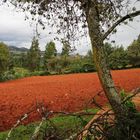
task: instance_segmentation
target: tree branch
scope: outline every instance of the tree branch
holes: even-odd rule
[[[138,88],[130,92],[134,93],[133,94],[129,96],[128,96],[122,101],[122,105],[123,104],[134,97],[138,94],[140,93],[140,88]]]
[[[140,15],[140,10],[137,11],[130,14],[126,15],[113,24],[112,27],[109,28],[107,32],[103,35],[103,40],[105,40],[112,31],[121,23],[130,18],[132,18]]]

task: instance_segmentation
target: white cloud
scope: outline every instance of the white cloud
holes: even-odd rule
[[[0,20],[1,18],[0,25],[0,41],[3,41],[11,45],[15,45],[19,47],[25,47],[29,48],[30,47],[32,38],[34,34],[34,27],[36,26],[30,26],[30,22],[29,20],[27,21],[24,20],[25,16],[26,15],[22,12],[18,11],[18,12],[12,7],[1,6],[0,9]],[[135,18],[134,22],[131,23],[127,25],[120,25],[122,26],[118,27],[118,31],[117,34],[111,36],[111,40],[115,40],[117,45],[123,45],[126,47],[135,39],[136,39],[140,32],[139,24],[140,16],[136,18]],[[48,34],[49,30],[56,30],[52,28],[46,28],[44,31],[39,28],[39,33],[41,33],[40,44],[41,49],[44,50],[45,48],[46,43],[53,39],[53,35],[50,35]],[[82,39],[78,42],[75,43],[76,49],[77,47],[77,52],[84,54],[90,49],[91,49],[88,36],[87,39]],[[57,48],[59,52],[61,51],[61,47],[62,47],[61,43],[57,42],[56,41]],[[138,6],[137,4],[137,8],[140,8],[140,3]]]
[[[118,31],[116,32],[118,33],[111,36],[111,40],[115,40],[117,45],[124,45],[122,46],[127,47],[134,39],[138,39],[137,38],[140,33],[140,26],[139,28],[140,20],[140,16],[139,16],[135,18],[134,17],[134,21],[129,23],[128,25],[122,25],[117,28]]]

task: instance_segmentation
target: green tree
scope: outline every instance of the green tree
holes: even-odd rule
[[[21,53],[19,59],[19,66],[23,68],[26,68],[27,66],[27,54],[25,53]]]
[[[138,39],[133,41],[131,45],[129,46],[127,50],[131,65],[135,67],[139,67],[140,65],[140,34],[138,38]]]
[[[33,38],[32,42],[31,47],[28,52],[27,56],[28,60],[28,68],[32,71],[39,70],[40,66],[40,57],[41,59],[40,52],[38,39],[35,38],[37,37],[33,37]]]
[[[71,47],[69,41],[62,39],[62,43],[63,45],[61,55],[61,62],[62,68],[66,69],[70,64],[69,57],[71,49]]]
[[[61,55],[64,56],[69,56],[70,50],[71,52],[71,47],[69,42],[65,40],[62,40],[63,48],[62,46],[62,51]]]
[[[11,56],[10,62],[11,68],[14,67],[20,67],[27,68],[27,62],[28,64],[27,55],[26,53],[17,54],[11,53],[10,57]]]
[[[90,49],[85,56],[86,59],[87,57],[88,61],[90,61],[92,64],[93,62],[93,53]]]
[[[9,50],[6,44],[5,44],[1,42],[0,43],[0,77],[1,77],[3,73],[7,70],[9,65],[9,61],[10,55]]]
[[[85,56],[84,55],[82,62],[83,60],[83,66],[82,66],[85,72],[91,72],[96,71],[95,65],[93,61],[93,53],[90,49]]]
[[[112,45],[113,44],[111,44],[107,42],[104,44],[104,49],[105,55],[108,60],[109,63],[109,58],[110,54],[114,51],[114,49]]]
[[[126,67],[129,63],[127,52],[126,49],[125,51],[123,46],[120,47],[115,47],[113,51],[109,56],[108,54],[109,58],[109,63],[111,68],[114,69],[121,69]]]
[[[49,60],[56,56],[57,54],[57,52],[55,44],[52,40],[51,42],[47,43],[44,55],[43,60],[44,58],[44,69],[47,70],[48,70],[48,68]]]
[[[113,45],[107,42],[104,44],[105,57],[106,56],[108,62],[111,69],[122,69],[126,67],[129,63],[128,55],[126,50],[125,50],[123,46],[111,46]]]

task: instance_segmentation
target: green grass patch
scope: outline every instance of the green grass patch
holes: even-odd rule
[[[41,128],[39,138],[38,140],[43,140],[43,138],[45,134],[45,132],[47,132],[46,134],[52,135],[50,134],[53,133],[60,137],[62,140],[79,131],[90,121],[93,116],[94,115],[89,115],[87,116],[83,116],[79,117],[75,116],[57,116],[50,119],[44,122]],[[13,131],[9,140],[29,140],[33,134],[37,125],[40,123],[38,122],[34,123],[33,123],[26,125],[27,126],[22,125],[18,127]],[[0,135],[0,140],[5,140],[9,131],[5,131],[7,132],[1,132]],[[85,112],[95,113],[99,110],[97,109],[90,109]]]

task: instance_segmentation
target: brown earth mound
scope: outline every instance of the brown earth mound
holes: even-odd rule
[[[36,102],[44,102],[46,106],[47,105],[49,109],[56,111],[78,111],[84,109],[86,103],[95,95],[101,90],[102,90],[98,77],[96,73],[90,73],[86,74],[75,74],[55,76],[46,76],[42,77],[38,76],[34,77],[26,78],[18,80],[11,81],[3,83],[0,83],[0,131],[8,129],[14,124],[15,124],[18,119],[32,108],[32,106],[36,104]],[[127,91],[131,91],[132,89],[140,87],[140,69],[134,69],[132,70],[126,70],[114,71],[112,72],[113,76],[113,78],[115,81],[115,85],[120,87],[126,90]],[[107,101],[104,95],[100,96],[97,101],[102,105],[104,105]],[[39,119],[39,115],[35,114],[28,119],[28,122],[34,121]]]

